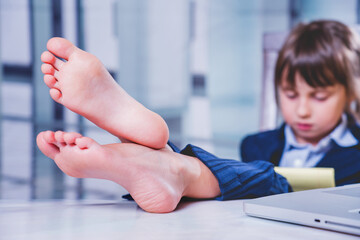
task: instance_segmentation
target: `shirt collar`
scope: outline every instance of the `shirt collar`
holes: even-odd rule
[[[341,118],[340,124],[328,135],[324,138],[320,140],[316,147],[309,144],[300,144],[298,143],[292,130],[286,123],[284,131],[286,142],[285,146],[285,150],[289,150],[293,148],[297,148],[300,149],[309,147],[313,148],[314,151],[322,149],[328,146],[332,140],[338,145],[342,147],[349,147],[358,144],[358,141],[353,135],[347,126],[348,121],[346,114],[343,114]]]

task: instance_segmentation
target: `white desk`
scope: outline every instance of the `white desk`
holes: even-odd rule
[[[220,202],[214,201],[182,202],[176,211],[168,214],[153,214],[145,212],[138,207],[134,201],[120,200],[116,202],[99,201],[85,202],[58,202],[54,201],[22,203],[12,203],[8,201],[0,201],[0,240],[54,240],[59,239],[63,240],[72,239],[101,240],[124,239],[207,239],[247,239],[251,240],[264,239],[288,240],[293,239],[324,239],[328,240],[337,239],[345,240],[350,239],[360,239],[358,237],[325,230],[249,217],[242,212],[242,200]]]

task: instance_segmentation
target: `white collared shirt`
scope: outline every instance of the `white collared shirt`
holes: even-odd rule
[[[347,116],[343,113],[341,122],[331,133],[324,138],[320,140],[318,144],[314,146],[310,144],[299,144],[296,140],[295,136],[290,126],[286,125],[285,128],[285,141],[286,141],[282,157],[279,166],[282,167],[315,167],[329,150],[330,150],[334,142],[340,146],[345,147],[349,147],[358,144],[358,141],[347,127]]]

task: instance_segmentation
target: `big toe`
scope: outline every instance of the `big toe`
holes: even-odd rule
[[[71,42],[66,39],[57,37],[54,37],[49,40],[47,44],[47,47],[49,51],[57,56],[66,60],[68,60],[73,53],[77,48]]]
[[[39,148],[43,153],[43,154],[52,159],[56,158],[55,157],[59,152],[59,148],[55,145],[54,145],[51,137],[49,137],[53,132],[48,131],[46,132],[40,132],[37,136],[37,137],[36,141]]]

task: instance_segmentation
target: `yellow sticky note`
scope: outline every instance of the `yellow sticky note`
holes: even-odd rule
[[[335,187],[335,173],[333,168],[317,168],[319,167],[311,168],[295,168],[279,167],[275,167],[274,170],[278,173],[286,178],[292,187],[294,191],[309,190],[309,189],[322,188]]]

